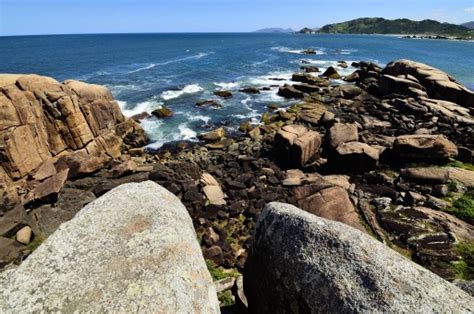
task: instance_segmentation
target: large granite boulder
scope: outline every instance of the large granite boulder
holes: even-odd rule
[[[263,211],[256,226],[254,242],[250,250],[244,274],[244,286],[249,305],[249,313],[325,313],[382,312],[470,312],[474,307],[474,299],[468,294],[434,274],[418,265],[413,263],[368,235],[340,223],[326,220],[305,212],[293,206],[279,203],[270,203]]]
[[[336,123],[329,129],[327,141],[332,149],[336,149],[340,145],[347,142],[358,141],[359,136],[358,135],[358,130],[356,124],[344,123]]]
[[[155,183],[148,182],[123,185],[111,191],[84,208],[70,221],[64,224],[52,235],[27,259],[19,267],[5,270],[0,276],[0,312],[117,312],[200,313],[219,313],[219,307],[215,288],[200,249],[190,216],[177,197]]]
[[[422,134],[420,135],[405,135],[397,137],[394,142],[393,147],[394,150],[399,157],[406,159],[429,161],[443,160],[457,156],[458,152],[457,146],[443,135],[428,135]]]
[[[400,60],[389,63],[383,71],[383,75],[390,75],[395,77],[400,76],[410,76],[416,79],[424,88],[430,97],[432,98],[450,101],[465,107],[474,108],[474,92],[468,89],[456,81],[453,77],[438,69],[428,65],[421,63],[408,60]]]
[[[4,193],[15,201],[20,201],[15,193],[18,187],[23,187],[28,175],[40,167],[43,163],[77,151],[83,152],[86,156],[101,158],[104,162],[111,159],[120,157],[123,141],[133,132],[144,134],[138,123],[123,116],[117,103],[110,92],[104,87],[76,81],[67,81],[62,84],[51,78],[35,75],[0,75],[0,145],[1,149],[0,168],[0,194]],[[9,189],[1,188],[8,185]]]
[[[275,136],[275,148],[277,152],[277,158],[283,165],[295,168],[299,168],[309,161],[312,157],[318,153],[321,145],[321,138],[318,132],[310,130],[301,125],[287,125],[280,129]]]

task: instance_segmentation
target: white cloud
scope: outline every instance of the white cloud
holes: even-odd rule
[[[465,8],[464,11],[470,13],[474,13],[474,7],[467,7],[469,8]]]

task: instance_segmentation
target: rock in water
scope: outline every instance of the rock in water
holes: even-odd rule
[[[186,209],[174,195],[158,185],[149,181],[138,184],[125,184],[111,191],[87,206],[46,240],[33,254],[16,269],[9,269],[0,274],[0,284],[2,288],[0,295],[0,312],[141,312],[182,313],[186,312],[219,313],[219,306],[215,288],[201,253],[192,222]]]
[[[255,239],[248,257],[244,275],[244,286],[249,305],[249,313],[305,313],[400,312],[414,311],[423,313],[430,312],[470,312],[474,307],[474,299],[466,293],[453,285],[418,265],[411,262],[364,233],[337,222],[329,221],[303,211],[291,205],[279,203],[270,203],[263,211],[256,226]]]

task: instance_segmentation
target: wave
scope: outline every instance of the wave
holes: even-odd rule
[[[202,121],[206,124],[208,124],[210,122],[211,118],[210,116],[197,115],[187,114],[188,120],[193,121]]]
[[[189,127],[187,123],[183,123],[177,126],[177,132],[176,129],[171,130],[164,128],[163,121],[154,119],[147,119],[142,121],[142,125],[147,134],[149,135],[152,142],[151,144],[147,145],[147,147],[153,149],[157,149],[161,148],[164,144],[175,141],[187,140],[188,141],[197,141],[197,133]]]
[[[228,83],[224,82],[220,82],[218,83],[214,82],[214,84],[222,89],[229,90],[234,89],[240,86],[241,85],[237,82],[230,82]]]
[[[155,67],[159,66],[168,65],[174,63],[186,61],[191,60],[200,59],[205,57],[213,53],[214,52],[210,52],[206,53],[202,52],[195,55],[185,57],[171,60],[159,63],[152,63],[134,70],[128,72],[128,74],[130,74],[155,68]]]
[[[273,47],[270,49],[280,52],[296,54],[305,54],[305,50],[307,49],[292,49],[292,48],[277,46],[279,47]],[[316,55],[323,55],[326,53],[321,49],[313,49],[315,53],[313,54]]]
[[[139,103],[131,108],[129,108],[128,102],[124,101],[117,100],[117,102],[122,112],[125,116],[130,117],[143,112],[147,112],[150,113],[157,108],[162,107],[163,103],[159,101],[152,100]]]
[[[197,84],[189,84],[191,85],[186,85],[183,89],[179,90],[171,90],[165,91],[161,94],[161,98],[167,101],[168,100],[175,99],[180,97],[183,95],[188,94],[192,94],[197,93],[203,91],[203,88]]]

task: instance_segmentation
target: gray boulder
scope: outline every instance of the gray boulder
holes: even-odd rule
[[[364,233],[340,223],[327,220],[305,212],[291,205],[279,203],[270,203],[263,211],[257,224],[253,243],[248,257],[244,275],[244,286],[251,313],[313,313],[392,312],[470,312],[474,307],[474,299],[468,294],[434,274],[400,255]]]
[[[25,261],[19,267],[6,270],[0,274],[0,312],[16,312],[20,313],[39,312],[109,312],[210,313],[219,313],[219,306],[216,291],[202,255],[190,217],[185,208],[175,196],[155,183],[148,181],[141,183],[133,183],[121,185],[85,207],[71,220],[63,225],[53,234]]]

